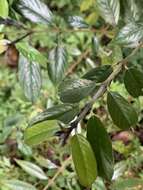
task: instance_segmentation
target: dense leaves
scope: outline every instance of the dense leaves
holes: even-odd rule
[[[109,92],[108,95],[107,99],[108,109],[112,119],[115,124],[120,128],[124,130],[130,128],[128,127],[133,127],[137,122],[138,121],[138,117],[136,112],[132,106],[119,94],[116,92]]]
[[[112,178],[113,172],[113,158],[112,145],[108,135],[102,123],[99,118],[98,118],[94,116],[90,118],[87,125],[87,138],[91,145],[95,155],[97,162],[98,172],[99,176],[100,176],[109,180],[113,179]]]
[[[93,151],[88,141],[81,135],[74,135],[71,140],[72,156],[76,171],[79,178],[80,183],[84,186],[87,187],[91,187],[92,184],[95,180],[97,176],[97,172],[96,159],[95,159]]]

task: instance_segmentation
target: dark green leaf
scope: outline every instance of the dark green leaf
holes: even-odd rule
[[[20,55],[19,66],[19,80],[22,87],[24,91],[25,95],[31,102],[35,102],[37,99],[40,93],[41,85],[41,74],[39,65],[35,62],[31,62],[26,58],[22,55]]]
[[[120,1],[118,0],[97,0],[97,5],[101,15],[106,22],[112,25],[116,25],[118,23],[120,14]]]
[[[65,69],[67,65],[67,52],[63,46],[59,45],[57,45],[57,47],[52,50],[49,55],[49,59],[48,70],[51,81],[55,84],[57,84],[62,81],[62,80],[64,77]]]
[[[59,93],[61,101],[65,103],[76,103],[80,101],[84,98],[88,96],[93,90],[94,88],[95,90],[95,82],[89,81],[91,80],[81,79],[71,79],[63,81],[59,87]]]
[[[136,68],[131,68],[127,70],[126,71],[124,78],[124,83],[127,90],[133,97],[138,97],[142,95],[143,95],[143,72],[140,70]]]
[[[115,39],[115,43],[128,47],[135,47],[139,45],[139,42],[141,42],[143,38],[143,24],[141,23],[137,23],[133,22],[131,23],[130,23],[123,27],[119,32]]]
[[[28,127],[26,130],[24,135],[25,141],[28,145],[35,145],[39,144],[44,141],[49,139],[50,137],[54,137],[53,136],[58,129],[57,123],[55,121],[51,120],[50,121],[46,121],[32,126],[33,127]]]
[[[82,17],[78,16],[72,16],[70,17],[69,18],[69,22],[72,27],[77,28],[87,28],[88,26],[88,24],[86,23]]]
[[[89,80],[93,80],[97,82],[95,83],[99,83],[105,81],[109,76],[112,72],[113,70],[111,66],[109,65],[105,65],[103,66],[97,67],[92,69],[86,73],[83,77],[84,78]]]
[[[97,162],[98,172],[99,176],[100,176],[106,179],[110,180],[112,179],[114,167],[113,166],[113,158],[112,145],[109,136],[99,118],[98,118],[94,116],[90,118],[87,125],[87,138],[91,145],[95,155]]]
[[[47,24],[51,22],[52,18],[52,14],[48,7],[42,2],[39,0],[20,0],[18,6],[20,10],[25,17],[31,21],[35,23],[40,23]]]
[[[82,185],[86,187],[91,187],[92,184],[95,180],[97,176],[97,169],[96,160],[92,149],[88,141],[81,135],[76,135],[72,137],[71,142],[72,154],[73,160],[78,177],[81,184]]]
[[[138,120],[138,117],[136,112],[130,104],[119,94],[115,92],[109,92],[108,94],[107,101],[108,109],[112,119],[115,124],[120,128],[124,130],[125,130],[136,124]]]
[[[75,117],[78,112],[78,106],[74,105],[66,104],[62,104],[60,105],[56,105],[46,110],[41,113],[40,113],[35,117],[34,117],[30,123],[30,125],[32,125],[48,120],[55,120],[53,119],[61,120],[65,118],[66,120],[70,117],[70,121],[71,120]],[[70,116],[68,117],[68,114],[70,114]]]

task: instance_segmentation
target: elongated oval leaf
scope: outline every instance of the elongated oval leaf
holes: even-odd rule
[[[4,187],[6,187],[11,190],[36,190],[36,188],[32,185],[28,183],[18,180],[3,180],[2,183],[0,182],[2,184],[3,184]]]
[[[68,21],[69,21],[70,26],[74,27],[75,28],[87,28],[88,26],[88,24],[86,23],[82,17],[78,16],[70,16]]]
[[[4,18],[7,17],[8,17],[9,9],[9,8],[7,0],[0,0],[0,16]]]
[[[95,82],[89,81],[91,80],[81,79],[68,79],[70,80],[66,80],[61,83],[59,87],[59,93],[61,101],[65,103],[76,103],[80,101],[84,98],[88,96],[93,90],[94,88],[95,90]]]
[[[131,23],[130,23],[125,26],[120,30],[115,39],[115,42],[118,44],[128,47],[135,47],[139,45],[139,41],[140,43],[143,39],[143,24],[138,22],[137,23],[133,22]]]
[[[124,77],[124,83],[127,90],[133,97],[138,97],[142,95],[143,95],[143,72],[140,70],[136,68],[131,68],[127,70]]]
[[[108,94],[107,101],[108,109],[112,119],[115,124],[120,128],[124,130],[125,130],[136,124],[138,120],[138,117],[136,112],[130,104],[119,94],[115,92],[109,92]]]
[[[97,176],[97,169],[96,160],[92,149],[88,141],[81,135],[76,135],[72,137],[71,142],[72,154],[73,160],[78,177],[81,184],[82,185],[86,187],[91,187],[92,184],[95,180]]]
[[[35,23],[40,23],[47,24],[51,22],[52,18],[52,14],[48,7],[41,1],[39,0],[20,0],[18,6],[20,10],[25,17],[31,21]]]
[[[26,58],[22,55],[20,55],[19,66],[19,80],[22,87],[24,91],[25,95],[31,102],[35,102],[37,99],[40,93],[41,85],[41,74],[39,65],[35,62],[31,62]]]
[[[103,66],[99,66],[101,67],[94,68],[87,72],[83,77],[84,78],[89,80],[93,80],[97,82],[98,83],[105,81],[112,72],[113,70],[111,66],[109,65],[105,65]]]
[[[112,179],[114,167],[113,166],[113,160],[112,145],[109,137],[104,127],[99,118],[98,118],[94,116],[90,118],[87,125],[87,138],[91,145],[95,155],[97,162],[98,172],[99,176],[100,176],[106,179],[110,180]]]
[[[118,0],[97,0],[97,5],[101,15],[106,22],[112,25],[116,25],[118,22],[120,14],[120,1]]]
[[[16,163],[26,172],[32,176],[33,176],[39,179],[43,180],[47,180],[47,177],[41,168],[35,164],[32,163],[27,161],[19,160],[16,159]]]
[[[62,46],[61,45],[57,45],[57,47],[52,50],[49,55],[49,59],[48,70],[51,81],[55,84],[57,84],[62,81],[63,77],[64,79],[64,74],[67,64],[67,53],[66,49]]]
[[[52,121],[47,121],[31,126],[33,127],[28,127],[25,132],[24,134],[25,142],[30,145],[35,145],[39,144],[44,141],[49,139],[50,137],[54,137],[53,136],[58,129],[57,123],[55,121],[51,120]]]
[[[30,125],[32,125],[48,120],[52,120],[56,119],[59,120],[64,117],[66,117],[67,120],[67,116],[68,112],[70,115],[71,111],[73,114],[70,119],[72,120],[78,112],[78,107],[76,105],[66,104],[62,104],[60,105],[56,105],[46,110],[41,113],[40,113],[35,117],[31,120]]]

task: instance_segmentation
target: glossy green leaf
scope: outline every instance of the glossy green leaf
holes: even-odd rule
[[[17,160],[15,160],[18,165],[26,172],[32,176],[33,176],[39,179],[43,180],[47,180],[47,177],[41,168],[35,164],[32,163],[27,161],[19,160],[15,159]]]
[[[108,23],[112,25],[114,25],[118,24],[120,13],[120,1],[118,0],[97,0],[96,3],[97,1],[97,5],[100,13],[104,20]]]
[[[98,172],[99,176],[100,176],[106,179],[110,180],[112,179],[114,167],[113,166],[113,158],[112,145],[109,137],[102,123],[98,117],[93,116],[93,117],[90,118],[87,125],[87,138],[90,143],[95,155],[97,162]]]
[[[7,17],[8,17],[9,12],[9,8],[7,0],[0,0],[0,16],[4,18]]]
[[[73,160],[78,177],[81,184],[82,185],[86,187],[91,187],[92,184],[95,180],[97,176],[97,169],[96,160],[92,149],[89,143],[86,139],[86,138],[81,135],[76,135],[72,137],[71,142],[72,154]]]
[[[119,44],[123,46],[130,47],[135,47],[139,45],[139,42],[141,42],[143,38],[143,24],[138,22],[137,23],[133,22],[132,22],[128,24],[121,29],[117,35],[115,39],[115,43]]]
[[[26,130],[24,134],[25,142],[30,145],[35,145],[39,144],[44,141],[48,140],[49,138],[53,137],[53,136],[58,129],[57,123],[55,121],[51,120],[50,121],[46,121],[32,126],[33,127],[28,127]]]
[[[2,185],[10,190],[36,190],[36,188],[32,185],[28,183],[18,180],[4,180],[1,182],[0,180],[0,184],[2,184]]]
[[[62,46],[61,45],[57,45],[56,48],[55,48],[51,51],[49,55],[49,59],[48,70],[51,81],[55,84],[57,84],[62,81],[62,80],[64,77],[65,70],[67,65],[67,53],[66,49]]]
[[[131,68],[127,70],[126,70],[124,78],[124,83],[127,90],[133,97],[138,97],[142,95],[143,95],[143,72],[140,70],[136,68]]]
[[[55,119],[60,120],[65,117],[66,121],[68,118],[67,119],[68,114],[71,114],[71,111],[73,113],[70,118],[72,120],[78,112],[78,108],[77,105],[66,104],[62,104],[60,105],[56,105],[40,113],[35,117],[31,120],[30,125],[34,125],[34,124],[42,122],[48,120],[53,120]]]
[[[41,23],[46,24],[51,23],[52,19],[52,13],[48,7],[40,0],[20,0],[18,6],[21,12],[26,18],[35,23]]]
[[[22,55],[20,55],[19,64],[19,79],[21,86],[23,89],[25,95],[29,101],[34,102],[35,102],[40,94],[41,86],[42,82],[40,69],[39,65],[35,62],[30,62],[27,58]]]
[[[92,69],[86,73],[83,77],[84,78],[89,80],[93,80],[98,83],[105,81],[109,76],[112,72],[113,70],[111,66],[109,65],[105,65],[103,66],[97,67]]]
[[[75,28],[87,28],[88,26],[88,24],[86,23],[82,17],[78,16],[70,16],[68,21],[69,21],[70,26],[74,27]]]
[[[95,90],[95,82],[89,81],[91,80],[81,79],[68,79],[64,81],[60,84],[59,89],[59,93],[61,101],[65,103],[76,103],[80,101],[89,95],[90,95],[90,94],[93,90],[94,88]]]
[[[116,92],[109,92],[108,94],[107,101],[108,109],[111,117],[114,123],[115,124],[120,128],[124,130],[128,129],[133,126],[136,125],[137,121],[138,121],[138,117],[136,112],[132,106],[119,94]]]

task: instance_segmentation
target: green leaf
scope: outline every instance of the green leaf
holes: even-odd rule
[[[104,20],[108,23],[112,25],[114,25],[118,24],[120,13],[120,1],[118,0],[97,0],[97,5],[100,13]]]
[[[64,77],[65,69],[67,65],[67,52],[65,48],[61,45],[57,45],[56,48],[55,48],[50,52],[49,57],[49,61],[48,68],[49,76],[51,80],[54,84],[59,84],[57,83],[61,82]]]
[[[35,117],[31,120],[30,125],[32,125],[48,120],[53,120],[55,119],[60,120],[65,117],[66,121],[68,119],[67,117],[69,113],[70,115],[72,111],[73,115],[70,118],[71,120],[75,117],[78,112],[78,106],[76,105],[66,104],[62,104],[60,105],[56,105],[40,113]]]
[[[18,6],[21,12],[26,18],[35,23],[40,23],[47,24],[51,23],[52,19],[52,13],[48,7],[44,3],[39,0],[20,0]]]
[[[93,117],[90,118],[87,125],[87,138],[90,143],[95,155],[97,162],[98,172],[99,176],[100,176],[108,180],[110,180],[112,179],[114,167],[113,166],[113,158],[112,145],[109,137],[102,123],[98,117],[93,116]]]
[[[139,44],[143,39],[143,24],[138,22],[137,23],[133,22],[131,23],[130,23],[123,27],[119,32],[116,37],[114,41],[116,42],[114,43],[124,46],[133,48],[131,47],[137,47]]]
[[[99,49],[100,49],[99,38],[98,40],[97,36],[93,36],[92,41],[92,48],[94,56],[97,55],[98,55]]]
[[[131,68],[127,70],[126,70],[124,78],[124,83],[127,90],[133,97],[138,97],[142,95],[143,95],[143,72],[140,70],[136,68]]]
[[[0,16],[4,18],[8,17],[9,12],[9,8],[7,0],[0,0]]]
[[[36,188],[32,185],[28,183],[22,181],[16,180],[3,180],[2,183],[0,181],[0,185],[1,184],[4,186],[10,189],[11,190],[36,190]]]
[[[115,124],[120,128],[124,130],[128,129],[128,128],[132,127],[137,123],[138,119],[137,113],[136,112],[132,106],[119,94],[115,92],[109,92],[108,94],[107,101],[108,109],[112,119],[114,123]]]
[[[43,180],[47,180],[47,177],[41,168],[35,164],[32,163],[27,161],[19,160],[15,159],[16,163],[26,172],[32,176],[33,176],[39,179]]]
[[[73,160],[78,177],[81,184],[82,185],[86,187],[91,187],[92,184],[95,180],[97,176],[97,169],[96,160],[92,149],[88,141],[81,135],[76,135],[72,137],[71,142],[72,154]]]
[[[89,81],[91,80],[81,79],[69,79],[64,81],[60,84],[59,89],[59,93],[61,101],[65,103],[76,103],[80,101],[89,95],[93,90],[94,88],[95,90],[95,82]]]
[[[122,190],[120,189],[125,190],[130,190],[128,189],[133,190],[137,190],[139,186],[142,187],[143,190],[143,180],[141,179],[131,178],[129,179],[124,179],[117,181],[112,185],[112,189],[117,190]]]
[[[105,81],[109,76],[112,72],[113,70],[111,66],[109,65],[103,65],[105,66],[100,66],[92,69],[85,74],[82,78],[88,79],[89,80],[93,80],[97,83],[99,83]]]
[[[87,28],[88,26],[88,24],[86,23],[82,17],[78,16],[70,16],[68,21],[69,21],[70,26],[74,27],[75,28]]]
[[[53,137],[53,136],[58,129],[57,123],[55,121],[51,120],[52,121],[47,121],[31,126],[33,127],[28,127],[25,132],[24,134],[25,142],[29,145],[36,145],[41,143],[42,142],[47,140],[51,137]]]
[[[40,93],[42,80],[41,78],[41,74],[39,65],[35,62],[30,62],[27,58],[22,55],[20,55],[19,64],[19,80],[22,88],[23,88],[25,95],[28,99],[29,101],[34,102],[36,101]]]

